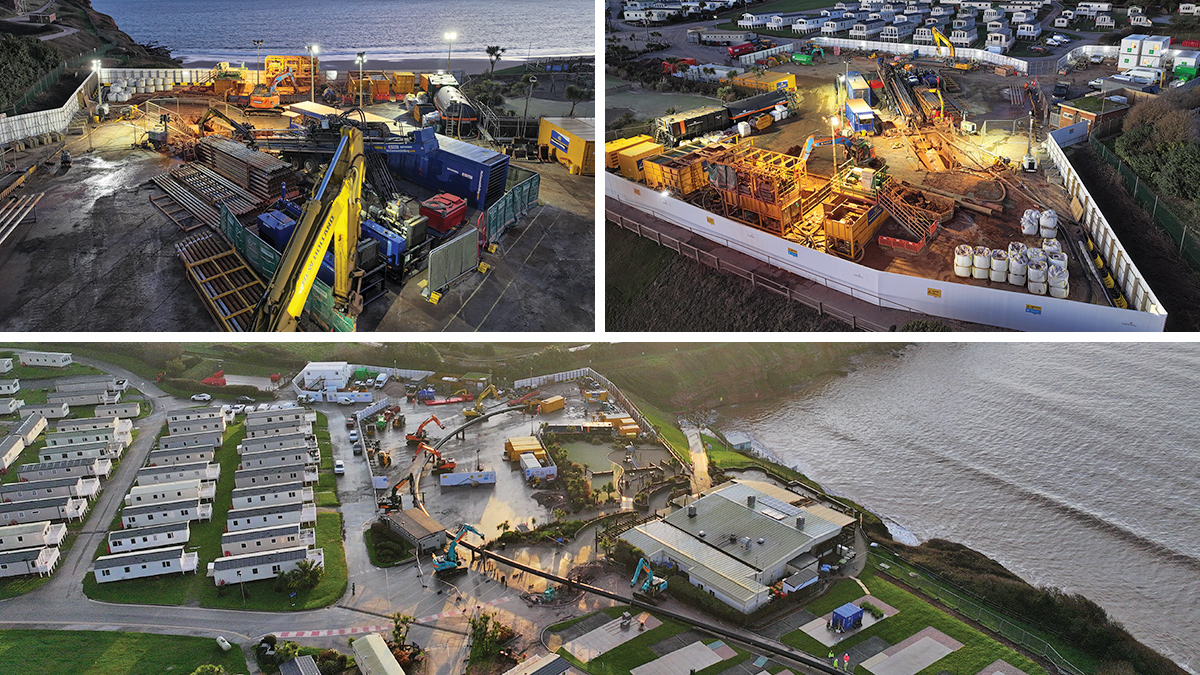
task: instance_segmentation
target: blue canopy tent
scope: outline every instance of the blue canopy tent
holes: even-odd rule
[[[863,610],[851,603],[848,603],[834,610],[831,620],[831,627],[835,630],[847,631],[861,627],[863,618]]]

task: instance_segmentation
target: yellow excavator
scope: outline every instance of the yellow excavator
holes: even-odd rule
[[[356,279],[361,279],[362,271],[356,268],[357,247],[360,229],[360,198],[365,176],[365,159],[362,134],[356,127],[342,127],[340,142],[327,170],[305,204],[295,230],[265,293],[255,310],[254,327],[255,331],[292,332],[298,330],[299,320],[327,250],[332,244],[334,255],[334,309],[349,317],[356,317],[362,310],[362,296],[353,286]]]
[[[955,48],[948,38],[935,27],[932,30],[933,38],[938,57],[942,56],[941,47],[944,44],[947,48],[949,53],[948,57],[952,62],[955,57]]]
[[[498,394],[494,385],[489,385],[476,399],[474,408],[464,408],[463,413],[466,418],[470,419],[478,417],[483,414],[483,408],[482,404],[485,398],[490,395],[494,397]]]

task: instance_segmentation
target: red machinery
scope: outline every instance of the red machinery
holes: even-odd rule
[[[419,214],[428,217],[427,227],[439,233],[446,233],[464,221],[466,212],[466,204],[464,199],[450,194],[440,194],[420,204]]]

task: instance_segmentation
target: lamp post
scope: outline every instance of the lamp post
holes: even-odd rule
[[[97,82],[97,104],[101,103],[101,85],[100,78],[101,60],[92,60],[92,69],[95,74]]]
[[[314,44],[306,47],[310,55],[310,102],[315,102],[315,89],[316,55],[318,52],[318,46]]]
[[[456,32],[451,31],[444,34],[444,38],[448,44],[446,72],[450,73],[450,61],[453,41],[458,37]]]
[[[521,126],[522,134],[522,138],[524,139],[526,130],[528,109],[529,101],[532,91],[538,80],[536,76],[529,76],[526,100]]]
[[[260,66],[258,78],[258,83],[262,85],[265,67],[261,65],[260,56],[260,49],[263,44],[263,40],[259,39],[251,40],[256,48],[256,61]]]
[[[834,173],[836,176],[838,170],[837,153],[837,131],[840,127],[840,119],[836,114],[831,116],[830,120],[834,162]]]
[[[362,96],[363,80],[363,67],[365,63],[365,52],[359,52],[356,57],[356,62],[359,66],[360,76],[358,84],[359,98],[359,108],[363,106]]]

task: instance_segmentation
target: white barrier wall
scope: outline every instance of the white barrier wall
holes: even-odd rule
[[[1141,310],[1144,316],[1161,316],[1159,331],[1166,318],[1166,312],[1132,261],[1104,215],[1066,157],[1057,139],[1052,135],[1045,143],[1050,157],[1062,175],[1066,189],[1083,206],[1083,215],[1080,220],[1095,242],[1132,307]]]
[[[936,57],[937,51],[933,46],[839,38],[816,37],[812,40],[823,47],[835,47],[907,55],[919,50],[923,56]],[[1023,60],[977,49],[956,49],[955,53],[957,58],[976,60],[987,64],[1011,66],[1021,73],[1028,73],[1029,63]]]
[[[173,85],[188,85],[201,83],[211,77],[213,69],[209,68],[179,69],[145,69],[100,68],[100,74],[101,82],[105,87],[123,79],[127,81],[141,79],[160,79]]]
[[[607,173],[605,185],[606,195],[713,241],[856,298],[881,306],[1023,331],[1116,331],[1127,332],[1162,331],[1166,316],[1126,257],[1107,258],[1120,261],[1128,278],[1136,278],[1139,292],[1128,297],[1156,309],[1152,312],[1123,309],[1019,292],[927,279],[875,270],[798,244],[666,196],[624,178]],[[1115,235],[1104,239],[1106,247],[1115,244]]]
[[[58,109],[34,112],[0,119],[0,145],[51,132],[65,132],[71,120],[80,108],[82,93],[96,88],[95,73],[92,73],[82,82],[70,98]]]

